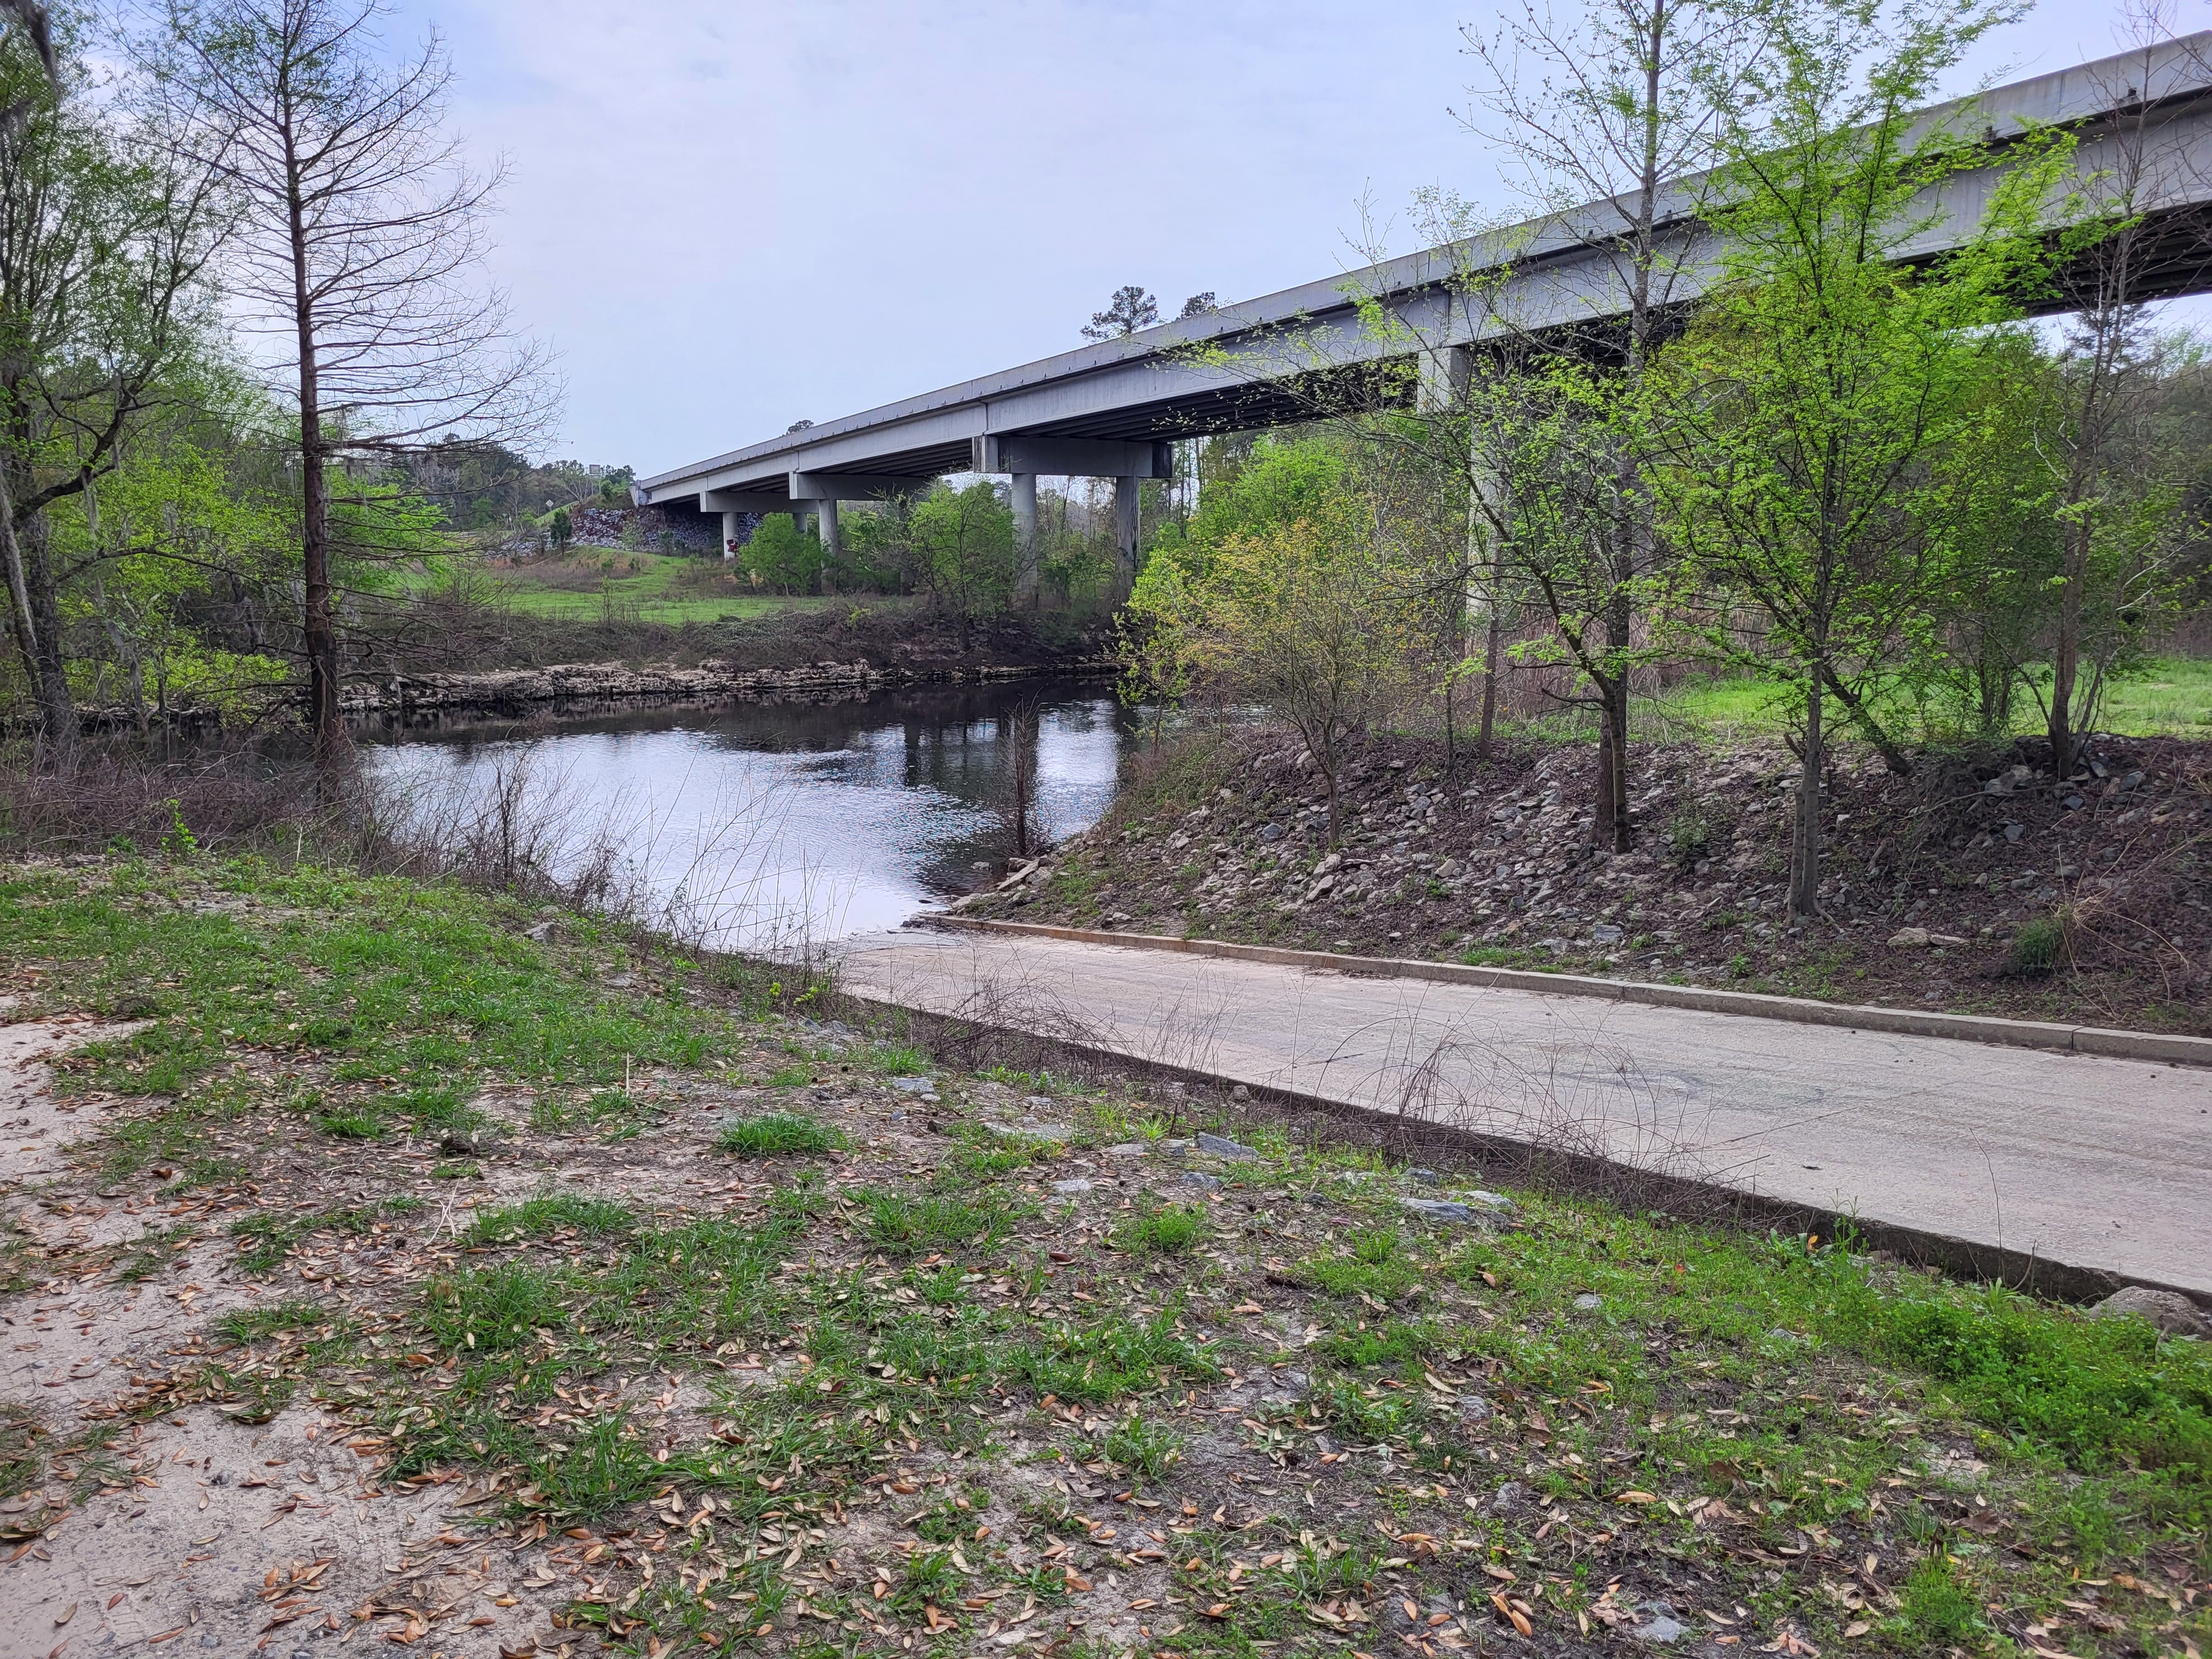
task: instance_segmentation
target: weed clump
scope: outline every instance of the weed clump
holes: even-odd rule
[[[716,1135],[717,1150],[737,1156],[752,1158],[819,1154],[844,1149],[849,1144],[842,1131],[804,1114],[774,1112],[726,1123]]]
[[[1171,1206],[1146,1212],[1121,1225],[1114,1236],[1117,1247],[1127,1252],[1176,1255],[1189,1251],[1204,1234],[1206,1218],[1202,1208],[1196,1206]]]

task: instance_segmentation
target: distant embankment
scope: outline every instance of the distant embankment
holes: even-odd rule
[[[349,714],[402,714],[437,709],[506,708],[556,702],[761,696],[811,696],[911,684],[995,682],[1039,675],[1110,672],[1114,665],[1103,661],[1002,665],[925,665],[886,667],[861,659],[749,669],[716,660],[688,666],[587,663],[465,673],[423,673],[353,683],[343,690],[342,702]]]

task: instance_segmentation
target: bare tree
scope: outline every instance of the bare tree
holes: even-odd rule
[[[270,343],[268,373],[298,420],[304,641],[317,750],[328,756],[344,741],[338,706],[342,665],[333,603],[331,486],[340,463],[381,458],[445,437],[526,446],[546,432],[558,403],[545,352],[512,334],[505,297],[482,278],[487,221],[504,168],[472,172],[444,125],[451,65],[434,33],[410,57],[387,58],[374,32],[385,0],[173,0],[160,59],[166,85],[190,119],[198,152],[220,168],[242,197],[246,230],[229,283]]]
[[[2130,592],[2156,561],[2139,543],[2145,517],[2134,510],[2150,469],[2141,440],[2165,391],[2167,351],[2148,307],[2162,266],[2203,257],[2203,234],[2177,228],[2159,210],[2199,180],[2165,91],[2203,70],[2194,48],[2174,39],[2172,0],[2147,0],[2127,8],[2121,26],[2131,49],[2100,71],[2114,117],[2082,137],[2067,254],[2057,268],[2060,294],[2069,303],[2046,450],[2060,513],[2060,553],[2050,695],[2045,710],[2054,766],[2062,778],[2071,769],[2079,728],[2093,716],[2117,622],[2140,595]],[[2085,656],[2094,668],[2087,688],[2081,684]]]

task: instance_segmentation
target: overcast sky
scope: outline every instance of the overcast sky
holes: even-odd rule
[[[1398,225],[1393,252],[1411,246],[1405,207],[1418,186],[1440,184],[1486,207],[1508,200],[1481,144],[1454,119],[1470,76],[1460,26],[1492,26],[1499,0],[1387,0],[1364,7],[1310,0],[403,0],[386,37],[404,47],[433,21],[448,40],[460,87],[454,118],[474,150],[512,163],[493,274],[512,290],[517,318],[559,351],[570,392],[560,454],[654,471],[776,434],[800,417],[823,420],[1082,344],[1077,330],[1121,283],[1142,283],[1171,314],[1188,294],[1212,289],[1227,303],[1350,267],[1364,198]],[[2113,10],[2095,0],[2046,0],[2036,14],[1984,44],[1957,82],[2035,74],[2113,51]],[[2181,27],[2212,23],[2208,0],[2184,0]]]

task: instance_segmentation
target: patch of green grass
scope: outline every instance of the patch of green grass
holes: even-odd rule
[[[538,1196],[479,1216],[466,1235],[469,1243],[478,1244],[507,1243],[521,1238],[542,1237],[571,1229],[586,1237],[603,1237],[629,1231],[634,1221],[633,1213],[623,1204],[567,1193]]]
[[[778,1111],[728,1122],[718,1132],[714,1144],[717,1150],[737,1156],[752,1158],[820,1154],[845,1149],[849,1143],[842,1130],[806,1115]]]
[[[1947,1558],[1938,1555],[1922,1559],[1912,1569],[1902,1590],[1899,1633],[1917,1651],[1931,1653],[1960,1646],[1979,1647],[1982,1626],[1975,1597],[1958,1582]]]
[[[343,1113],[315,1115],[311,1120],[316,1128],[336,1138],[366,1140],[379,1139],[385,1131],[381,1117],[368,1110],[355,1110]]]
[[[44,1431],[37,1413],[27,1406],[13,1402],[0,1402],[0,1500],[14,1498],[40,1485],[44,1479],[47,1462],[39,1443],[44,1437]]]
[[[1159,1425],[1150,1424],[1133,1415],[1115,1425],[1106,1436],[1101,1449],[1106,1458],[1133,1474],[1158,1480],[1182,1458],[1184,1438]]]
[[[238,1263],[244,1271],[255,1273],[270,1273],[280,1267],[301,1232],[300,1225],[289,1217],[258,1212],[234,1223],[231,1231],[241,1243]]]
[[[1170,1206],[1142,1212],[1115,1230],[1114,1241],[1117,1247],[1127,1252],[1162,1255],[1178,1255],[1190,1250],[1204,1235],[1207,1219],[1202,1206]]]
[[[568,1322],[568,1310],[563,1306],[564,1285],[559,1278],[520,1261],[434,1279],[424,1294],[424,1324],[436,1342],[455,1352],[509,1350],[530,1345],[540,1331],[564,1328]]]
[[[2023,924],[2015,935],[2011,947],[2011,965],[2014,972],[2024,975],[2039,975],[2050,974],[2065,957],[2067,949],[2067,930],[2062,920],[2053,916],[2036,916]]]
[[[793,1088],[810,1085],[815,1079],[814,1069],[809,1065],[799,1064],[783,1066],[772,1073],[767,1079],[767,1086],[776,1088]]]
[[[1013,1213],[994,1200],[975,1201],[947,1196],[918,1196],[871,1188],[857,1194],[865,1209],[863,1225],[867,1238],[877,1248],[894,1254],[912,1255],[934,1249],[987,1250],[1005,1237],[1012,1228]]]
[[[535,1470],[536,1483],[558,1517],[590,1521],[649,1495],[665,1480],[664,1473],[625,1416],[617,1412],[598,1415],[579,1427],[568,1445],[540,1460]]]
[[[965,1595],[964,1578],[952,1562],[950,1551],[915,1552],[909,1555],[897,1583],[888,1599],[891,1608],[905,1619],[918,1620],[925,1617],[928,1607],[957,1607]]]
[[[1301,1281],[1333,1297],[1352,1300],[1366,1295],[1385,1304],[1414,1297],[1419,1291],[1424,1270],[1401,1255],[1401,1240],[1394,1228],[1370,1227],[1352,1233],[1343,1253],[1310,1257],[1299,1264],[1297,1270]]]
[[[1407,1391],[1389,1390],[1356,1380],[1322,1374],[1312,1378],[1308,1407],[1319,1419],[1339,1425],[1347,1435],[1360,1440],[1379,1443],[1405,1437],[1419,1416],[1418,1401]]]
[[[1393,1320],[1374,1328],[1335,1332],[1325,1340],[1324,1351],[1334,1362],[1355,1369],[1401,1367],[1437,1352],[1446,1346],[1446,1337],[1435,1322]]]
[[[272,1304],[230,1311],[215,1322],[213,1330],[228,1342],[243,1346],[285,1331],[313,1328],[331,1321],[334,1316],[331,1310],[309,1299],[289,1298]]]
[[[1115,1313],[1086,1325],[1063,1324],[1042,1330],[1009,1356],[1009,1370],[1043,1393],[1070,1401],[1104,1403],[1156,1388],[1175,1378],[1210,1380],[1221,1373],[1209,1347],[1176,1333],[1177,1311],[1172,1305],[1143,1323]]]
[[[2124,1459],[2148,1469],[2169,1471],[2202,1495],[2212,1488],[2212,1358],[2203,1344],[2164,1340],[2146,1320],[2070,1318],[1999,1287],[1926,1297],[1907,1297],[1869,1308],[1866,1316],[1880,1349],[1922,1370],[1946,1387],[1969,1416],[2057,1449],[2071,1467],[2090,1470],[2106,1468]]]

